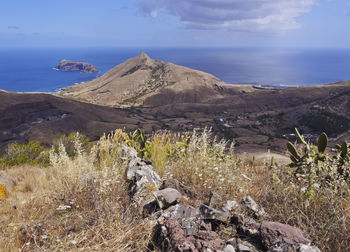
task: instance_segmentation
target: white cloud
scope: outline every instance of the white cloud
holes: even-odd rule
[[[301,26],[296,19],[303,14],[310,12],[316,3],[316,0],[139,0],[140,7],[146,13],[156,18],[158,12],[162,11],[178,18],[180,22],[189,28],[200,29],[217,29],[224,28],[233,30],[250,31],[264,31],[281,32],[298,28]]]

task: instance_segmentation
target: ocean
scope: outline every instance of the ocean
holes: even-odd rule
[[[0,48],[0,89],[21,92],[54,92],[63,87],[82,82],[88,81],[101,75],[110,69],[130,58],[136,56],[143,50],[152,58],[170,62],[210,73],[214,75],[227,83],[238,84],[272,85],[281,86],[306,86],[346,80],[350,80],[350,49],[282,49],[250,48]],[[94,65],[101,71],[97,74],[87,74],[76,72],[62,72],[52,69],[63,59],[76,60],[88,62]]]

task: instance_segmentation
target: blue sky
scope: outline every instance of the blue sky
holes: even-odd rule
[[[272,47],[317,47],[340,48],[350,47],[350,0],[175,0],[62,0],[58,1],[42,0],[0,0],[0,46],[124,46],[147,47],[157,46],[170,47],[193,47],[197,46],[208,47],[233,47],[246,46],[259,47],[263,46]]]

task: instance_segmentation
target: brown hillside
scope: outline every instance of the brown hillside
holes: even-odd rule
[[[145,121],[139,111],[135,111],[128,109],[118,109],[90,104],[62,98],[48,94],[43,94],[17,93],[0,91],[0,152],[9,143],[14,141],[23,142],[30,140],[38,140],[49,145],[56,138],[60,137],[63,134],[67,134],[78,131],[89,136],[92,139],[98,139],[104,133],[108,133],[118,128],[129,130],[134,130],[140,126],[140,123]],[[161,123],[147,119],[147,127],[157,129],[161,128]]]
[[[210,74],[170,63],[151,59],[146,53],[142,53],[136,57],[130,59],[112,69],[103,75],[89,82],[79,84],[65,88],[61,91],[63,95],[69,96],[89,101],[96,104],[113,106],[118,105],[154,105],[183,102],[190,103],[206,103],[225,96],[227,92],[224,90],[230,87]],[[246,86],[240,88],[249,89],[250,87]]]

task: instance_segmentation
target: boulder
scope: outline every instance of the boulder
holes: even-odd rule
[[[255,202],[250,196],[245,196],[247,197],[243,197],[242,202],[241,202],[248,210],[252,212],[253,216],[256,218],[266,217],[267,215],[267,214],[264,209]]]
[[[230,244],[226,245],[226,246],[223,250],[223,252],[236,252],[236,249],[231,245]]]
[[[186,234],[183,228],[178,220],[174,219],[166,219],[163,223],[159,223],[156,228],[156,232],[154,237],[156,244],[160,247],[161,251],[184,251],[188,252],[205,251],[221,251],[225,246],[225,242],[219,238],[218,234],[213,231],[200,230],[190,235]]]
[[[200,222],[197,217],[189,217],[191,218],[187,218],[179,219],[179,222],[187,237],[188,236],[193,235],[197,233],[201,227]]]
[[[121,150],[121,159],[128,162],[129,167],[131,167],[139,165],[142,161],[138,156],[138,155],[137,151],[133,148],[126,145],[122,145]]]
[[[159,206],[161,209],[165,209],[172,205],[176,204],[180,200],[182,196],[180,192],[178,190],[171,188],[166,188],[166,189],[155,191],[153,193],[157,201]]]
[[[170,218],[179,220],[182,219],[192,218],[197,216],[198,214],[198,210],[192,207],[187,205],[177,204],[177,205],[169,207],[170,208],[166,209],[158,219],[159,222],[163,222],[166,219],[170,219]]]
[[[143,207],[149,203],[151,199],[152,201],[154,198],[153,192],[157,191],[161,184],[161,179],[156,171],[151,165],[147,165],[141,161],[137,161],[135,166],[130,167],[129,163],[129,168],[126,173],[126,178],[129,183],[131,198],[136,202]],[[135,159],[130,161],[133,162],[139,158]],[[145,209],[142,211],[145,212]]]
[[[229,213],[212,208],[203,204],[201,204],[198,209],[199,211],[199,218],[203,220],[214,220],[226,223],[229,223],[231,219],[231,217]]]
[[[321,252],[320,249],[315,246],[308,245],[304,244],[298,244],[296,247],[296,251],[299,252]]]
[[[241,215],[239,215],[235,214],[234,216],[233,214],[232,221],[234,225],[235,223],[238,232],[246,236],[254,238],[260,237],[260,224]]]
[[[237,248],[239,252],[258,252],[259,250],[251,243],[247,241],[242,241],[238,243]]]
[[[159,224],[156,228],[155,238],[155,242],[161,249],[161,251],[167,251],[188,252],[195,252],[199,251],[193,243],[194,239],[192,238],[186,237],[185,233],[178,221],[175,219],[167,219],[163,224]]]
[[[192,192],[190,188],[181,183],[177,180],[172,178],[167,178],[162,181],[162,186],[161,184],[160,189],[173,188],[177,190],[183,195],[185,195],[191,198],[195,196],[193,192]]]
[[[151,199],[145,202],[144,203],[142,211],[142,216],[145,218],[154,213],[160,210],[158,203],[156,199]]]
[[[239,203],[233,200],[228,200],[230,201],[226,201],[222,206],[221,210],[225,212],[231,212],[235,210],[240,210],[240,206]]]
[[[276,222],[264,222],[261,224],[260,231],[261,241],[263,245],[267,248],[271,247],[275,244],[288,244],[298,246],[296,245],[300,244],[310,245],[311,241],[305,237],[303,232],[299,229],[295,227],[289,225]]]
[[[221,239],[219,237],[217,233],[213,231],[200,230],[194,235],[193,236],[195,239],[195,243],[197,248],[200,249],[210,249],[214,251],[222,250],[225,246],[225,242]]]

